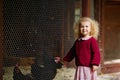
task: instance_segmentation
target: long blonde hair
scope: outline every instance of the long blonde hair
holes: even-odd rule
[[[82,17],[82,19],[81,17],[79,21],[78,19],[78,21],[74,23],[74,28],[73,26],[75,39],[81,38],[79,37],[81,36],[79,31],[80,23],[85,21],[89,21],[91,24],[91,29],[90,36],[91,36],[97,39],[98,38],[99,30],[99,26],[98,22],[88,17]]]

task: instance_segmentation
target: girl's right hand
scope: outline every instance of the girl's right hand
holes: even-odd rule
[[[68,66],[68,62],[64,61],[63,62],[63,67],[67,67]]]

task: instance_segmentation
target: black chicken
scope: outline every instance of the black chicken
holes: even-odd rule
[[[35,78],[35,80],[53,80],[56,75],[57,71],[58,68],[62,68],[62,63],[60,62],[60,58],[58,57],[53,58],[46,55],[44,57],[43,55],[44,61],[44,65],[41,66],[41,65],[36,64],[36,63],[31,66],[31,72],[32,74]]]
[[[29,75],[24,75],[19,68],[18,64],[15,65],[13,73],[13,80],[53,80],[56,75],[57,71],[58,68],[62,68],[62,63],[60,61],[60,57],[54,57],[56,58],[50,57],[47,55],[45,55],[44,57],[43,55],[44,63],[42,66],[37,64],[35,61],[35,63],[31,65],[31,73],[33,74]]]
[[[18,64],[16,64],[14,68],[13,75],[13,80],[34,80],[28,75],[24,75],[19,68]]]

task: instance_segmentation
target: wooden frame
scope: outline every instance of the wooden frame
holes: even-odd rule
[[[0,80],[4,80],[2,79],[3,73],[3,12],[2,14],[3,6],[3,0],[0,0]]]

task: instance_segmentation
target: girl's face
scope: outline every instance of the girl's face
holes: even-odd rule
[[[91,23],[88,21],[82,21],[80,25],[80,33],[81,33],[83,37],[90,36],[91,28]]]

